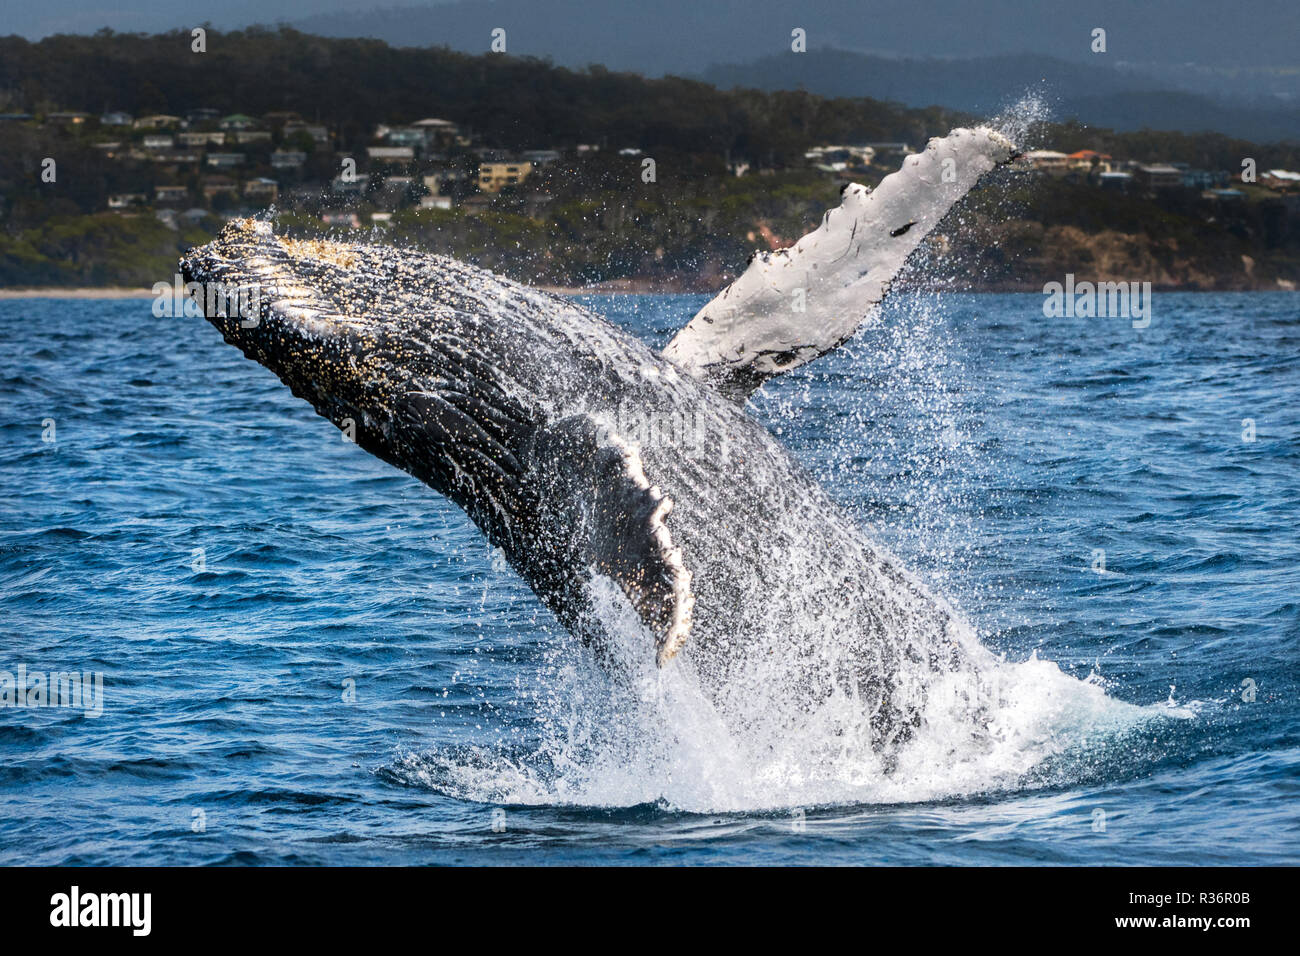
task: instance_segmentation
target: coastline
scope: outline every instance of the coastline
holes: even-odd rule
[[[709,294],[717,291],[727,282],[724,278],[715,289],[690,288],[679,282],[644,279],[628,279],[583,286],[538,285],[529,287],[548,293],[571,296],[600,295]],[[0,300],[41,299],[101,300],[154,299],[153,289],[121,287],[43,287],[0,288]],[[1257,283],[1245,286],[1240,285],[1154,284],[1155,292],[1240,292],[1297,291],[1297,285],[1280,281],[1273,283]],[[925,287],[926,291],[993,294],[1002,293],[1042,293],[1042,286],[1018,282],[1002,283],[994,282],[975,287],[958,283],[932,283]],[[899,291],[919,291],[915,286],[901,286]]]
[[[149,288],[103,287],[68,287],[44,286],[42,287],[24,287],[0,288],[0,300],[11,299],[55,298],[78,299],[105,299],[154,298],[154,292]]]

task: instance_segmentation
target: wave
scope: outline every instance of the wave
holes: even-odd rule
[[[923,718],[911,741],[886,758],[872,747],[871,711],[864,701],[839,690],[806,711],[781,706],[781,684],[762,672],[748,675],[744,685],[755,689],[748,713],[722,716],[695,683],[687,666],[618,674],[572,640],[554,646],[531,694],[539,709],[535,739],[525,746],[462,745],[401,754],[381,772],[399,784],[429,788],[457,799],[505,805],[558,805],[625,808],[654,803],[668,810],[697,813],[762,811],[814,806],[917,803],[1071,784],[1101,774],[1111,777],[1163,755],[1151,732],[1170,721],[1193,718],[1197,707],[1169,702],[1141,707],[1110,697],[1096,674],[1080,681],[1038,656],[1012,663],[984,651],[966,668],[944,675],[929,686]],[[646,639],[639,627],[620,628],[630,651]]]

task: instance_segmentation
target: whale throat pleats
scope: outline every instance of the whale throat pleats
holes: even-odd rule
[[[537,431],[528,453],[532,475],[545,499],[538,510],[553,514],[557,538],[542,543],[566,564],[576,560],[615,582],[655,638],[657,664],[661,667],[683,647],[690,633],[695,598],[691,589],[691,575],[666,523],[674,502],[646,477],[637,447],[586,415],[577,415]]]
[[[741,403],[768,378],[800,366],[841,345],[868,319],[911,254],[954,205],[987,173],[1015,157],[1017,148],[1002,134],[984,127],[955,130],[946,137],[931,140],[923,152],[906,157],[901,169],[885,178],[875,191],[854,183],[843,189],[841,205],[826,214],[820,227],[787,249],[757,254],[742,275],[704,306],[665,348],[663,356]]]

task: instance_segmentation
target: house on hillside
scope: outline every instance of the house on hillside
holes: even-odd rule
[[[108,209],[119,210],[129,208],[135,206],[142,206],[146,204],[148,200],[144,193],[124,193],[110,195],[107,200]]]
[[[907,156],[912,154],[916,151],[908,144],[904,142],[871,142],[864,144],[864,147],[872,149],[875,160],[890,165],[897,165]]]
[[[1224,184],[1225,179],[1223,174],[1201,169],[1190,168],[1182,169],[1182,184],[1186,187],[1201,190],[1207,190]]]
[[[201,190],[206,199],[211,200],[219,195],[238,196],[238,186],[234,179],[223,176],[211,176],[205,178],[201,184]]]
[[[384,146],[399,147],[407,147],[413,150],[423,150],[425,143],[425,139],[423,131],[410,127],[392,127],[381,125],[376,127],[374,138],[380,141]]]
[[[865,145],[860,146],[844,145],[825,145],[815,147],[805,152],[804,157],[816,168],[825,172],[840,172],[869,165],[874,161],[876,154],[875,148]]]
[[[1109,171],[1098,174],[1097,184],[1102,188],[1126,191],[1133,185],[1133,176],[1130,172],[1116,171]]]
[[[367,153],[370,159],[386,162],[409,162],[414,160],[414,149],[409,146],[367,146]]]
[[[454,145],[468,145],[469,141],[467,137],[462,136],[459,126],[453,122],[438,118],[425,118],[411,124],[412,128],[423,131],[427,150],[444,149]]]
[[[181,145],[191,147],[199,147],[211,145],[224,146],[226,137],[225,133],[216,131],[203,131],[199,132],[182,132],[177,135],[177,142]]]
[[[1099,173],[1111,171],[1112,156],[1092,150],[1087,149],[1074,152],[1067,156],[1067,165],[1070,171],[1087,174],[1095,171]]]
[[[133,128],[144,130],[173,129],[178,128],[183,124],[180,117],[164,114],[156,114],[137,118],[132,124]]]
[[[517,185],[525,181],[532,171],[532,163],[524,161],[515,161],[511,162],[489,162],[481,163],[478,169],[477,183],[480,190],[486,193],[497,193],[507,186]]]
[[[1184,171],[1174,165],[1166,163],[1155,163],[1153,164],[1139,164],[1134,171],[1135,181],[1144,188],[1150,190],[1159,190],[1183,187]]]
[[[521,154],[523,159],[531,163],[534,168],[542,168],[560,161],[562,157],[561,151],[557,149],[534,149],[525,151]]]
[[[290,151],[278,150],[273,152],[270,157],[270,163],[273,168],[280,170],[300,170],[307,160],[307,154],[299,151]]]
[[[196,166],[200,160],[200,154],[194,151],[172,150],[162,150],[148,154],[148,159],[157,164],[171,166],[189,165]]]
[[[1025,167],[1052,177],[1064,177],[1070,170],[1070,159],[1068,155],[1060,151],[1048,150],[1031,150],[1022,154],[1019,161]]]
[[[1260,184],[1275,191],[1282,192],[1288,192],[1300,190],[1300,173],[1283,169],[1272,169],[1263,173],[1259,178]]]
[[[466,183],[469,179],[469,175],[466,170],[459,168],[446,168],[435,170],[422,176],[422,182],[432,196],[449,196],[456,192],[458,186]]]
[[[275,180],[263,177],[247,180],[243,188],[243,194],[246,198],[266,203],[274,203],[278,197],[278,185]]]
[[[229,115],[221,119],[219,125],[222,130],[229,132],[236,132],[259,129],[261,125],[257,119],[249,115],[237,113]]]

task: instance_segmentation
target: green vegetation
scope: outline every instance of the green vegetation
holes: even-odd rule
[[[802,92],[725,91],[681,78],[650,79],[601,69],[568,70],[534,59],[391,47],[376,40],[319,38],[286,29],[207,33],[207,53],[192,53],[190,34],[57,36],[33,44],[18,37],[0,38],[0,112],[31,115],[0,120],[0,285],[146,285],[172,276],[177,252],[211,235],[220,217],[178,214],[188,206],[225,214],[260,210],[270,202],[248,186],[273,178],[282,223],[297,234],[338,233],[321,214],[341,210],[374,227],[384,239],[451,254],[530,282],[570,285],[634,278],[667,287],[713,288],[759,248],[779,247],[810,229],[836,200],[844,177],[811,168],[803,156],[812,145],[902,141],[915,146],[975,118],[939,108],[917,110],[869,99],[826,98]],[[1037,285],[1066,271],[1117,270],[1124,279],[1145,268],[1163,284],[1246,288],[1300,282],[1300,210],[1295,197],[1241,185],[1239,199],[1209,199],[1198,189],[1112,192],[1088,183],[1024,176],[975,195],[940,239],[951,276],[985,286]],[[1119,132],[1049,124],[1033,132],[1034,144],[1069,152],[1086,148],[1141,162],[1178,162],[1227,175],[1252,157],[1260,168],[1300,168],[1300,144],[1250,144],[1217,134]],[[238,165],[214,169],[206,145],[191,156],[151,154],[144,141],[152,130],[101,124],[104,110],[183,117],[207,109],[188,129],[213,132]],[[430,115],[453,121],[464,136],[403,164],[366,158],[378,124],[402,125]],[[562,158],[492,196],[475,192],[475,149],[554,149]],[[433,167],[461,175],[448,189],[453,209],[418,208]],[[262,117],[257,137],[224,137],[212,115]],[[330,186],[348,156],[357,158],[361,182],[353,195]],[[850,173],[872,185],[898,162],[896,155]],[[164,224],[153,216],[159,186],[180,191]],[[291,170],[272,166],[273,150],[304,154]],[[656,182],[641,181],[642,158],[656,160]],[[56,182],[41,179],[46,157],[57,161]],[[56,117],[67,110],[88,114],[76,122]],[[266,121],[294,113],[300,123]]]
[[[553,187],[554,200],[542,218],[531,218],[518,209],[517,199],[506,194],[480,215],[468,215],[459,211],[412,209],[400,211],[383,228],[383,238],[458,257],[528,282],[575,286],[635,276],[667,286],[714,287],[721,272],[741,267],[755,248],[766,245],[759,230],[788,241],[799,237],[838,199],[838,187],[824,176],[805,172],[791,172],[767,177],[689,177],[678,185],[639,183],[630,189],[592,189],[586,184]],[[298,234],[319,234],[326,231],[311,217],[285,217],[281,223]],[[636,176],[630,162],[628,176]]]
[[[11,36],[0,41],[0,110],[34,112],[123,110],[136,116],[154,113],[181,115],[198,107],[257,115],[288,110],[335,129],[339,149],[356,149],[368,142],[375,125],[438,115],[473,131],[477,140],[506,150],[557,144],[604,143],[608,148],[635,147],[671,154],[743,155],[771,164],[800,162],[807,143],[814,138],[921,141],[958,123],[961,114],[938,109],[912,110],[868,99],[828,99],[799,92],[719,91],[705,83],[673,77],[651,80],[594,66],[581,72],[557,68],[541,60],[488,54],[473,56],[444,49],[394,48],[375,40],[321,38],[286,29],[257,28],[229,33],[207,32],[207,53],[193,54],[189,32],[144,36],[103,31],[93,36],[57,36],[33,43]]]
[[[1300,247],[1297,243],[1296,207],[1261,187],[1240,187],[1245,197],[1233,200],[1206,200],[1193,190],[1175,190],[1153,196],[1114,192],[1085,184],[1040,180],[1012,181],[997,189],[984,189],[971,196],[961,223],[948,230],[951,242],[945,261],[952,281],[980,288],[1033,289],[1070,271],[1093,279],[1130,280],[1138,276],[1163,288],[1212,289],[1292,289],[1300,279]]]
[[[149,286],[174,274],[178,256],[185,249],[208,240],[214,232],[195,227],[175,231],[150,215],[123,216],[104,213],[92,215],[55,215],[14,235],[0,231],[0,286]]]

